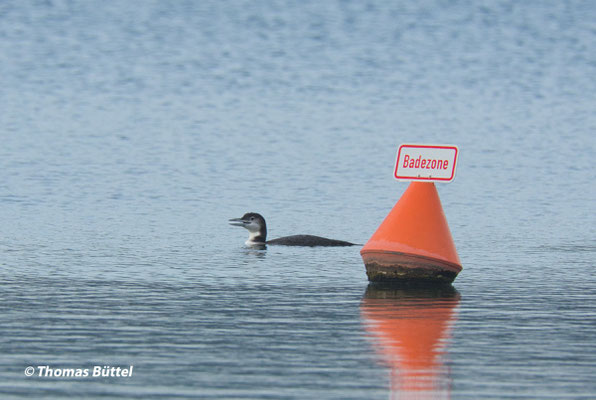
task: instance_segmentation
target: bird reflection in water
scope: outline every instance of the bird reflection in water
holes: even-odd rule
[[[431,288],[425,287],[407,287],[399,288],[378,286],[370,283],[361,304],[361,314],[364,326],[382,360],[391,368],[391,399],[448,399],[450,395],[450,375],[448,367],[444,365],[444,357],[450,334],[450,329],[456,318],[456,309],[460,300],[460,295],[451,285]]]

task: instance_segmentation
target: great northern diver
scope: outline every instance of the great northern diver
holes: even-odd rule
[[[249,231],[249,238],[245,245],[254,246],[275,245],[298,246],[350,246],[357,245],[349,242],[331,239],[310,235],[294,235],[275,239],[267,241],[267,229],[264,217],[257,213],[246,213],[240,218],[234,218],[229,220],[230,225],[241,226]]]

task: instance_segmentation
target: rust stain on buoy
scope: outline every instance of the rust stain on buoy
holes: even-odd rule
[[[431,182],[412,182],[377,230],[361,250],[369,281],[423,281],[451,283],[462,268],[435,185]]]

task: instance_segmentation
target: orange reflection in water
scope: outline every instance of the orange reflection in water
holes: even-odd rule
[[[449,336],[450,327],[456,319],[456,309],[460,299],[459,293],[451,286],[432,288],[387,288],[369,285],[361,305],[361,313],[366,331],[374,340],[375,348],[382,358],[391,368],[391,399],[450,399],[450,381],[449,370],[442,362]]]

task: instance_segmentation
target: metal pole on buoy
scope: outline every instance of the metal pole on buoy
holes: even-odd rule
[[[451,283],[462,268],[434,182],[451,182],[454,178],[458,152],[458,147],[450,145],[423,145],[403,144],[398,148],[394,177],[399,180],[408,180],[412,181],[402,196],[360,252],[364,262],[369,282],[400,282]]]

